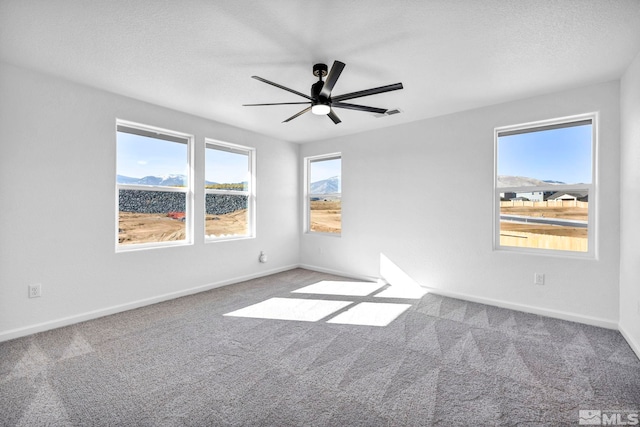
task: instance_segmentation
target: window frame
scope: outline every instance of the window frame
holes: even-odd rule
[[[341,225],[339,233],[325,232],[315,231],[311,230],[311,197],[317,196],[311,194],[310,188],[311,182],[311,164],[314,162],[341,159],[340,175],[341,185],[342,183],[342,163],[343,157],[341,151],[327,154],[304,157],[304,189],[303,193],[304,201],[303,230],[305,234],[341,237],[342,233],[342,184],[340,193],[328,193],[324,196],[335,197],[339,197],[341,202]]]
[[[597,166],[598,162],[598,112],[589,113],[546,120],[499,127],[494,128],[493,211],[493,251],[500,251],[561,257],[572,257],[594,259],[598,259],[598,234],[597,230],[598,184]],[[591,182],[587,184],[560,184],[543,186],[498,187],[498,138],[506,133],[525,133],[557,128],[568,127],[567,124],[591,121]],[[500,213],[501,203],[500,193],[544,192],[551,189],[555,191],[588,191],[588,196],[587,251],[585,252],[556,249],[530,248],[500,245]]]
[[[115,134],[116,145],[115,202],[115,247],[116,253],[169,247],[188,246],[193,244],[193,234],[194,223],[193,219],[194,193],[193,187],[194,149],[194,135],[167,129],[120,119],[116,119]],[[119,243],[119,193],[121,189],[128,190],[165,192],[176,192],[185,194],[185,239],[177,241],[134,243],[123,245]],[[179,143],[187,144],[186,173],[185,188],[153,185],[131,184],[121,184],[117,182],[118,169],[117,164],[117,144],[118,132],[122,132]]]
[[[210,138],[205,138],[204,147],[204,162],[205,172],[202,179],[204,190],[203,218],[204,224],[204,230],[203,232],[205,243],[209,243],[256,238],[256,178],[256,148],[241,145],[218,140]],[[247,223],[248,233],[244,235],[220,236],[211,236],[206,234],[206,198],[208,194],[235,195],[242,195],[247,197]],[[211,189],[206,189],[206,154],[208,148],[217,149],[221,151],[234,152],[248,156],[248,169],[247,190]]]

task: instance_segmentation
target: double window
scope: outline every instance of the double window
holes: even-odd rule
[[[117,159],[116,172],[117,200],[117,216],[116,251],[191,244],[193,240],[193,136],[181,133],[118,120],[116,124]],[[223,142],[206,139],[204,153],[204,233],[206,241],[213,241],[255,237],[255,149]]]
[[[254,186],[255,166],[255,149],[206,139],[205,147],[205,234],[208,241],[213,240],[253,237],[255,233],[255,199],[253,190]]]
[[[592,114],[530,124],[495,129],[495,213],[495,248],[542,252],[560,251],[591,256],[595,256],[595,232],[594,228],[596,128],[596,117]]]
[[[117,220],[117,250],[162,246],[191,243],[192,216],[191,212],[192,198],[191,158],[193,137],[185,134],[122,121],[117,121],[117,157],[116,176],[118,213]]]
[[[334,235],[340,235],[342,230],[341,219],[341,204],[342,200],[341,189],[341,168],[342,160],[340,153],[305,158],[306,184],[305,208],[306,214],[305,228],[307,232],[320,233],[328,233]]]

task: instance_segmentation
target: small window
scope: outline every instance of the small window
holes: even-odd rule
[[[116,130],[117,142],[117,164],[116,168],[117,202],[117,250],[123,250],[191,243],[191,197],[190,159],[192,137],[188,135],[127,122],[118,121]]]
[[[555,251],[594,256],[595,250],[594,210],[595,202],[595,115],[587,115],[566,119],[562,119],[533,124],[496,129],[496,169],[495,184],[496,214],[496,248],[511,249],[540,252],[551,252]]]
[[[306,158],[306,231],[316,233],[328,233],[336,235],[341,235],[341,155],[339,153],[323,156]]]
[[[217,240],[255,237],[254,210],[255,203],[254,184],[255,168],[254,164],[255,150],[247,147],[210,140],[206,140],[205,149],[205,235],[207,240]]]

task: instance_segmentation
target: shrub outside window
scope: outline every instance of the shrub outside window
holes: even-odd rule
[[[495,221],[495,231],[494,246],[499,249],[517,250],[542,253],[560,253],[595,257],[595,185],[596,115],[591,114],[536,123],[500,128],[495,130]]]
[[[255,195],[254,191],[255,161],[255,149],[238,145],[207,139],[205,145],[205,234],[207,241],[255,237]]]
[[[340,236],[342,230],[341,221],[341,153],[336,153],[322,156],[305,158],[306,180],[306,231],[314,233],[327,233]]]
[[[117,198],[117,218],[116,251],[135,249],[190,244],[192,240],[192,225],[191,149],[193,137],[186,134],[119,120],[116,125],[117,155],[116,176]]]

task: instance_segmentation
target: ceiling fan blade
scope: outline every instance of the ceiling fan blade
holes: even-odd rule
[[[313,99],[309,96],[300,92],[294,90],[278,84],[262,78],[258,76],[253,76],[251,77],[257,80],[271,85],[287,91],[303,97],[308,99],[312,101]]]
[[[284,102],[282,103],[272,103],[252,104],[243,104],[243,106],[265,106],[284,105],[288,105],[305,104],[309,104],[309,102]]]
[[[288,122],[307,112],[311,110],[311,106],[310,106],[305,109],[299,112],[294,115],[283,121],[283,123]]]
[[[331,111],[326,115],[335,123],[333,124],[337,124],[341,123],[341,121],[339,117],[337,116],[333,110],[329,110]]]
[[[333,102],[331,106],[334,108],[341,108],[369,112],[373,113],[386,114],[387,109],[372,107],[353,104],[337,102]]]
[[[384,86],[345,94],[332,97],[332,101],[339,101],[362,97],[382,93],[396,90],[403,89],[402,83],[397,83],[390,85]]]
[[[345,64],[339,61],[334,61],[334,62],[326,78],[322,89],[319,95],[320,97],[329,98],[331,94],[332,90],[341,74],[345,66]]]

